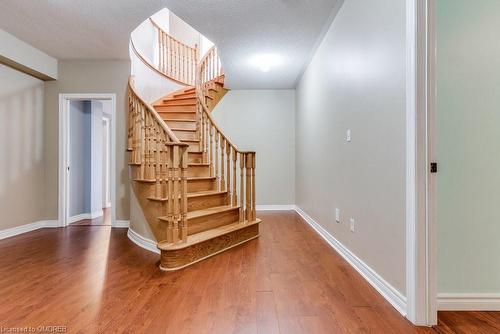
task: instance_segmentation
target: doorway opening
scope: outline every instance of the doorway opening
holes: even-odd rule
[[[115,150],[115,116],[116,106],[114,94],[60,94],[60,125],[59,148],[60,161],[59,172],[59,220],[61,226],[75,225],[80,226],[112,226],[115,221]]]

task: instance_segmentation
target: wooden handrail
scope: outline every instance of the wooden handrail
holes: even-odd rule
[[[137,99],[147,110],[155,119],[168,136],[170,142],[177,144],[186,145],[181,142],[174,133],[160,116],[153,108],[150,104],[143,100],[137,92],[134,86],[133,81],[133,76],[130,76],[129,81],[129,91],[133,94],[133,98]]]
[[[161,26],[156,23],[153,18],[150,17],[149,19],[152,24],[155,28],[159,29],[166,33]],[[187,44],[180,41],[174,37],[172,36],[170,36],[173,40],[182,45],[192,49],[195,50],[195,48],[190,46]]]
[[[154,67],[160,72],[173,79],[186,85],[194,86],[196,78],[196,66],[198,59],[198,46],[193,47],[181,42],[167,33],[150,17],[150,21],[157,35],[158,57],[158,65]]]
[[[216,47],[214,45],[205,55],[197,66],[196,89],[198,118],[197,129],[204,162],[210,163],[210,175],[216,177],[219,190],[227,190],[230,195],[228,199],[228,204],[239,207],[240,212],[239,217],[240,222],[256,220],[255,177],[256,153],[252,151],[243,151],[238,149],[221,130],[214,120],[206,101],[211,86],[224,75]],[[238,168],[240,172],[240,178],[239,183],[236,176]]]
[[[180,141],[155,110],[139,96],[133,85],[132,76],[129,80],[128,96],[129,100],[128,127],[128,151],[130,151],[130,158],[129,163],[132,168],[132,178],[137,182],[146,182],[154,185],[154,198],[168,202],[164,209],[168,220],[165,236],[165,241],[170,243],[187,242],[188,225],[187,216],[187,185],[188,151],[189,145]]]
[[[161,76],[178,84],[185,86],[189,86],[189,84],[178,80],[159,70],[158,68],[151,64],[151,62],[149,61],[138,51],[132,38],[131,37],[130,42],[131,46],[134,53],[147,67],[153,71]]]

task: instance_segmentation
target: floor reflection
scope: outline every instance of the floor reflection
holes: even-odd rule
[[[104,208],[103,211],[103,216],[93,219],[87,219],[75,222],[70,225],[77,226],[111,226],[111,209],[109,208]]]

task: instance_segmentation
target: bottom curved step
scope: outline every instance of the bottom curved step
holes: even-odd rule
[[[168,243],[159,243],[158,248],[161,252],[160,270],[171,271],[178,270],[217,254],[248,241],[259,237],[259,225],[262,220],[258,219],[253,222],[239,222],[226,225],[189,236],[187,242],[174,244]]]

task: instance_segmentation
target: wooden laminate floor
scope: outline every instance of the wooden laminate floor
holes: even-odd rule
[[[394,309],[353,269],[320,238],[293,212],[258,213],[264,222],[261,226],[261,237],[183,270],[169,273],[160,272],[157,268],[158,256],[140,248],[127,239],[126,229],[117,229],[106,226],[72,226],[62,229],[44,229],[0,241],[0,328],[51,326],[65,326],[69,333],[321,333],[500,333],[500,315],[496,313],[440,313],[440,325],[435,328],[415,328]]]

